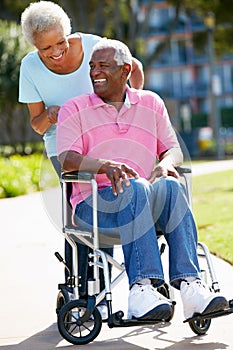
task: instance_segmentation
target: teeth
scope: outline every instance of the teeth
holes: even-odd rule
[[[102,82],[106,81],[106,79],[98,79],[94,80],[95,83]]]
[[[61,58],[62,57],[62,53],[58,56],[52,56],[52,58],[56,60]]]

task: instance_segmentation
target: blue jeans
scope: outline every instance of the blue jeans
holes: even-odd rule
[[[157,229],[162,232],[169,246],[169,277],[171,285],[178,289],[180,285],[180,281],[188,277],[198,277],[200,272],[197,255],[197,232],[194,220],[186,198],[183,186],[177,180],[172,177],[158,179],[152,184],[142,178],[130,180],[131,186],[124,186],[124,192],[114,196],[111,187],[106,188],[98,191],[98,224],[100,232],[107,233],[113,237],[119,234],[123,250],[126,269],[130,287],[139,280],[146,278],[155,279],[157,287],[164,283],[164,276],[156,233]],[[83,228],[90,228],[92,225],[92,196],[91,196],[77,206],[76,211],[76,217],[78,225]]]

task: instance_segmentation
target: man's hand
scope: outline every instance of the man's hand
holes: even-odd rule
[[[122,183],[125,183],[126,186],[130,186],[130,183],[129,178],[139,178],[139,177],[138,173],[131,168],[126,165],[127,164],[119,163],[109,162],[104,166],[106,167],[105,171],[106,175],[111,182],[113,194],[116,195],[123,192],[123,188]]]
[[[162,177],[172,176],[178,179],[179,178],[179,174],[175,168],[176,165],[178,165],[182,164],[183,160],[183,155],[180,148],[178,147],[174,147],[164,152],[160,157],[160,161],[159,163],[152,172],[149,179],[147,180],[151,183],[153,183],[157,178]]]
[[[179,177],[179,175],[174,166],[170,164],[169,166],[164,166],[159,164],[159,165],[155,167],[155,168],[152,172],[150,178],[147,180],[151,183],[153,183],[157,178],[162,177],[172,176],[178,179]]]
[[[59,160],[62,166],[62,170],[66,172],[78,170],[79,171],[84,171],[91,172],[95,174],[106,174],[107,177],[111,182],[113,194],[116,195],[123,192],[122,182],[124,182],[126,186],[130,186],[129,178],[139,178],[138,173],[133,169],[129,167],[124,163],[119,163],[111,160],[97,159],[92,158],[87,156],[84,156],[79,153],[75,151],[69,151],[59,154]]]

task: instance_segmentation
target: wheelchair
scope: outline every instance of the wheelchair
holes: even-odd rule
[[[176,302],[174,299],[174,290],[166,283],[157,289],[160,294],[170,302],[172,309],[172,313],[169,319],[143,320],[131,319],[124,318],[124,313],[120,310],[113,313],[112,308],[112,290],[126,275],[124,264],[119,262],[100,248],[101,244],[101,236],[98,231],[97,204],[97,198],[98,188],[93,174],[85,172],[71,172],[69,173],[63,173],[61,177],[62,189],[62,228],[65,239],[69,242],[72,247],[72,252],[73,274],[69,269],[60,254],[56,251],[55,255],[59,261],[63,263],[68,272],[68,276],[66,282],[58,285],[59,292],[58,292],[56,309],[58,329],[62,337],[70,343],[76,345],[83,345],[93,341],[100,333],[103,322],[99,311],[97,305],[105,298],[108,310],[108,317],[107,324],[109,328],[118,327],[124,327],[148,325],[170,322],[174,314]],[[71,223],[71,211],[68,200],[70,189],[70,185],[75,182],[91,184],[93,197],[93,227],[92,231],[87,231],[81,230]],[[81,298],[79,294],[78,255],[77,242],[87,245],[91,250],[89,257],[89,264],[93,269],[93,276],[87,280],[87,289],[88,295],[87,299]],[[198,242],[198,258],[204,261],[204,269],[201,268],[201,275],[212,291],[215,292],[220,292],[219,284],[216,277],[208,248],[204,243]],[[211,323],[211,319],[232,313],[233,311],[233,300],[229,300],[229,307],[223,311],[201,315],[197,314],[184,322],[188,323],[192,331],[198,335],[204,335],[208,330]],[[190,183],[191,169],[184,167],[177,168],[184,186],[189,204],[191,205],[191,187]],[[100,268],[103,272],[105,289],[100,292]],[[112,281],[110,279],[109,264],[118,272]],[[163,254],[165,249],[165,243],[160,244],[160,254]],[[116,238],[114,244],[120,245],[120,239]],[[73,299],[70,298],[69,290],[72,290]],[[162,233],[158,233],[158,239],[160,240]],[[106,240],[106,236],[102,238]]]

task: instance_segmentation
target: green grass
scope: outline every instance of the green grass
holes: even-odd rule
[[[224,259],[233,265],[233,219],[232,215],[233,201],[233,170],[219,172],[208,175],[204,175],[193,177],[192,182],[193,210],[198,229],[199,236],[199,240],[206,244],[212,253]]]

